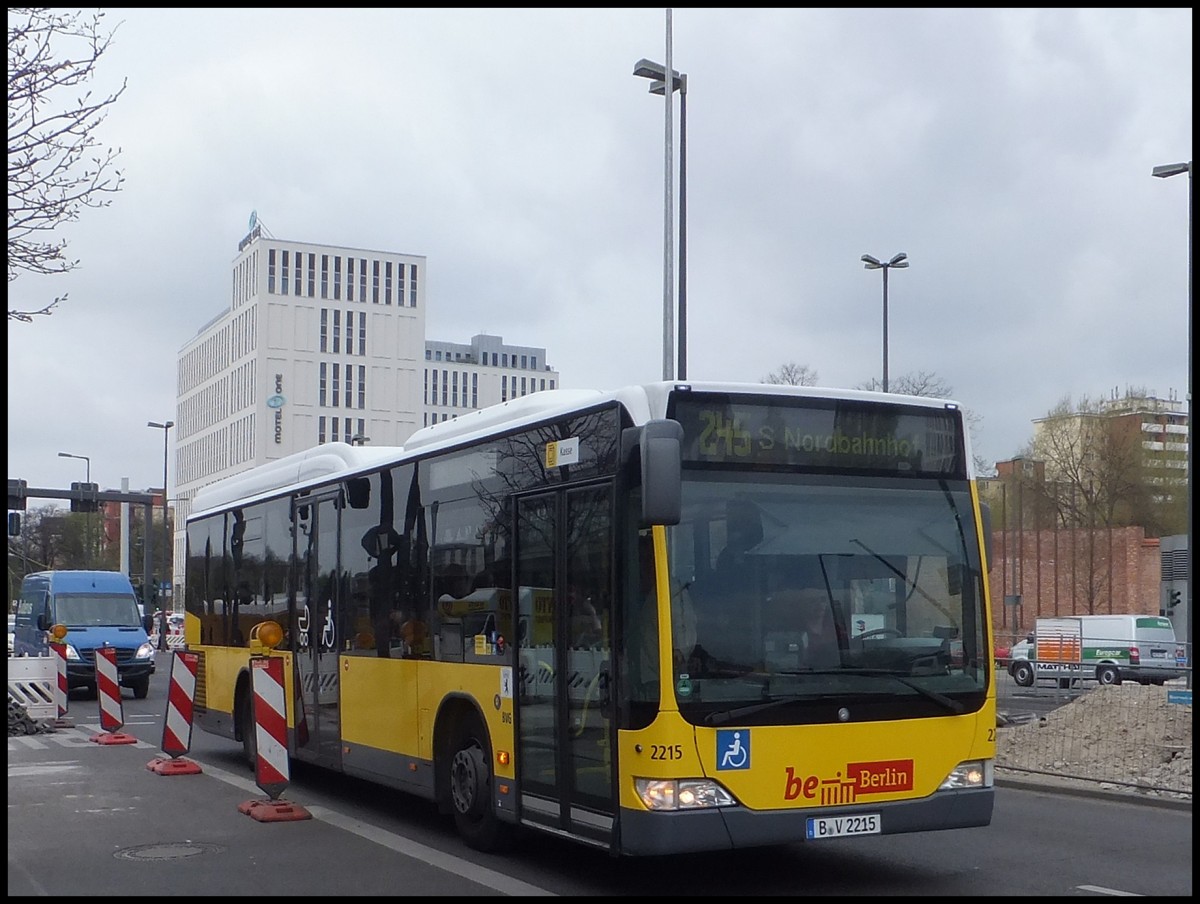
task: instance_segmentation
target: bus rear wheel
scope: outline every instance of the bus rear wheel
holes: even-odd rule
[[[468,846],[479,851],[494,851],[502,847],[505,835],[492,802],[493,776],[490,766],[491,760],[487,736],[477,719],[473,718],[463,725],[454,745],[449,771],[449,789],[454,821],[460,835]]]

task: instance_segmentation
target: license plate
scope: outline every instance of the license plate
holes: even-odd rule
[[[1167,650],[1151,650],[1151,654],[1152,658],[1167,658]]]
[[[811,818],[807,819],[807,838],[810,840],[868,834],[878,834],[882,831],[880,813],[850,816]]]

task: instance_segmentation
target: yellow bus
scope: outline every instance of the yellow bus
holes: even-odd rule
[[[198,491],[187,526],[186,646],[201,656],[195,705],[197,726],[242,743],[248,762],[255,757],[249,663],[258,654],[283,657],[288,686],[289,756],[432,799],[471,847],[493,851],[536,829],[624,856],[656,855],[989,825],[994,804],[995,676],[987,580],[987,512],[978,499],[962,409],[952,401],[857,391],[751,384],[662,382],[602,392],[561,390],[538,393],[420,429],[402,447],[376,448],[330,443],[251,470]],[[282,635],[269,650],[251,635]],[[269,621],[282,632],[255,631]]]

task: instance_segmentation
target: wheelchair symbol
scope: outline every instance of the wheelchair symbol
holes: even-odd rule
[[[749,733],[738,730],[724,730],[717,733],[718,770],[744,770],[749,768],[750,762],[750,742]]]

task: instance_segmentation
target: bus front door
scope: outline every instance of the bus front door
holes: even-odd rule
[[[615,810],[611,752],[614,744],[612,706],[609,692],[611,645],[610,633],[613,572],[613,495],[610,483],[545,493],[519,499],[516,508],[519,685],[518,728],[518,769],[521,819],[609,843]]]
[[[340,635],[343,622],[338,536],[341,501],[340,494],[302,499],[296,506],[297,557],[300,563],[300,586],[296,601],[297,644],[295,653],[298,702],[295,724],[296,754],[298,758],[336,767],[340,764],[340,729],[338,652],[342,643]]]

